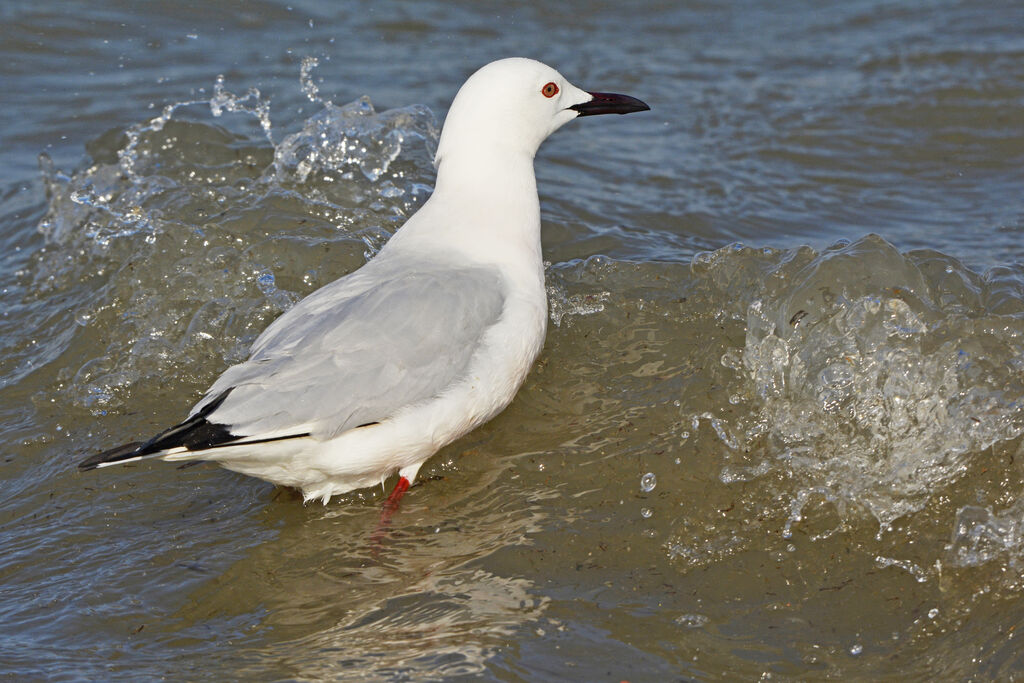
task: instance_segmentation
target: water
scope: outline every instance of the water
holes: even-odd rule
[[[18,679],[365,679],[633,680],[817,677],[1010,678],[1022,675],[1016,629],[1024,620],[1024,452],[1024,32],[1020,5],[847,3],[827,9],[805,2],[770,10],[744,2],[501,8],[454,3],[103,3],[84,14],[46,0],[1,8],[0,220],[0,409],[4,448],[0,508],[0,670]],[[364,263],[431,191],[432,153],[446,106],[466,75],[490,59],[517,54],[543,58],[581,86],[628,92],[652,104],[651,114],[579,121],[549,140],[537,159],[552,321],[544,353],[511,408],[431,460],[387,530],[378,530],[380,489],[306,507],[292,493],[208,465],[179,469],[161,462],[79,475],[74,464],[87,453],[156,431],[182,415],[224,367],[241,359],[259,331],[302,296]]]

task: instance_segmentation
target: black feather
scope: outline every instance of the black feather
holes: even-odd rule
[[[226,425],[210,422],[208,418],[224,401],[233,389],[229,388],[207,404],[198,412],[186,421],[162,432],[145,442],[131,442],[91,456],[80,463],[77,467],[84,472],[108,463],[114,463],[157,454],[166,450],[183,447],[188,451],[199,451],[231,446],[240,446],[260,444],[296,438],[302,438],[312,436],[309,432],[297,434],[247,440],[246,437],[232,434]]]
[[[144,442],[131,442],[94,455],[79,463],[78,468],[83,471],[94,469],[100,465],[107,462],[114,462],[134,457],[136,457],[137,452]]]
[[[226,425],[211,422],[207,419],[224,401],[233,389],[228,389],[209,402],[197,413],[184,422],[162,432],[145,442],[133,442],[93,455],[81,462],[78,466],[80,470],[91,470],[103,464],[121,461],[157,453],[167,449],[183,447],[189,450],[202,450],[237,441],[240,437],[231,433]]]
[[[189,450],[203,450],[230,441],[239,440],[239,436],[231,434],[227,426],[211,422],[206,419],[222,404],[233,389],[229,388],[205,405],[200,411],[184,422],[160,433],[141,446],[137,455],[144,455],[173,448],[183,447]]]

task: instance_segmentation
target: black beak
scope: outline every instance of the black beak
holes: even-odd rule
[[[630,96],[612,93],[589,92],[592,97],[590,101],[568,107],[577,111],[579,116],[587,116],[603,114],[624,114],[642,111],[651,109],[648,105],[640,100]]]

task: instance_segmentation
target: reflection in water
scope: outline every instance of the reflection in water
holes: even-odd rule
[[[468,481],[427,481],[404,499],[390,529],[372,531],[379,512],[376,504],[351,503],[339,506],[302,508],[290,500],[271,506],[263,522],[284,525],[284,532],[254,547],[227,570],[192,593],[187,604],[176,615],[179,630],[200,634],[209,622],[233,622],[246,615],[259,615],[241,642],[240,671],[260,672],[269,658],[282,673],[303,678],[333,678],[355,670],[373,670],[379,675],[453,675],[480,672],[486,662],[513,634],[541,617],[548,599],[533,592],[530,580],[497,575],[483,567],[487,557],[497,549],[528,544],[527,536],[540,530],[545,514],[536,502],[544,497],[540,491],[525,492],[499,482],[506,469],[498,467]],[[273,645],[265,643],[271,633]]]

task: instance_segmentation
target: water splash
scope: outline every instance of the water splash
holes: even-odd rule
[[[171,376],[190,387],[193,395],[228,363],[242,360],[258,330],[309,291],[360,265],[428,194],[437,132],[432,114],[423,106],[377,113],[366,97],[341,107],[325,101],[309,85],[315,60],[303,63],[302,79],[307,95],[324,105],[299,130],[275,144],[269,102],[256,88],[235,95],[218,76],[209,98],[168,103],[155,118],[107,134],[89,144],[91,163],[69,174],[59,171],[45,155],[41,160],[49,207],[37,228],[47,243],[23,272],[29,297],[39,304],[61,300],[73,322],[69,329],[58,312],[40,312],[38,336],[61,339],[63,352],[74,354],[58,378],[58,397],[98,415],[123,406],[138,384]],[[90,328],[87,335],[58,335],[58,331]],[[188,357],[187,371],[181,372],[181,358]]]
[[[301,90],[311,102],[324,104],[319,95],[319,87],[314,81],[312,74],[314,69],[319,65],[319,60],[314,57],[308,56],[302,59],[300,67],[300,76]]]
[[[1024,536],[1022,526],[1024,522],[1024,500],[1019,499],[1011,507],[1000,513],[995,512],[990,508],[970,505],[961,507],[957,513],[947,550],[947,563],[954,567],[976,567],[1004,557],[1008,560],[1011,568],[1019,570],[1022,562],[1020,555],[1024,548]]]
[[[610,292],[603,292],[596,294],[574,294],[570,295],[555,287],[549,287],[547,291],[549,299],[549,316],[555,326],[559,327],[567,316],[591,315],[603,311],[605,307],[605,302],[610,296]]]
[[[745,481],[778,470],[798,481],[785,531],[788,535],[809,496],[822,496],[845,515],[855,509],[867,509],[885,530],[897,519],[922,509],[933,494],[963,477],[976,453],[1024,434],[1024,320],[1021,316],[1022,269],[997,268],[979,277],[950,257],[926,250],[903,255],[876,235],[852,243],[842,242],[820,253],[806,247],[790,251],[758,250],[735,246],[695,257],[692,272],[721,299],[734,298],[733,307],[722,314],[744,324],[743,346],[723,353],[722,366],[735,373],[737,384],[729,387],[730,403],[746,408],[727,420],[708,413],[693,416],[693,427],[707,419],[731,453],[722,469],[722,481]]]
[[[304,184],[312,174],[323,174],[322,178],[334,180],[332,174],[339,174],[342,179],[351,179],[350,170],[357,169],[369,182],[374,183],[381,179],[402,151],[408,137],[413,136],[430,145],[437,139],[437,130],[432,115],[426,107],[419,105],[377,113],[368,97],[364,96],[346,105],[340,107],[329,102],[325,103],[322,111],[307,120],[301,131],[286,137],[276,149],[272,178],[279,183],[295,182]],[[402,190],[394,186],[387,186],[382,192],[398,193]]]
[[[548,280],[547,292],[549,303],[549,315],[552,322],[558,328],[567,317],[590,315],[604,311],[611,294],[608,290],[591,288],[585,292],[568,293],[569,288],[578,285],[581,281],[589,279],[601,280],[604,274],[614,274],[615,266],[604,256],[596,255],[583,260],[575,260],[553,266],[549,263],[545,263],[549,275]]]

